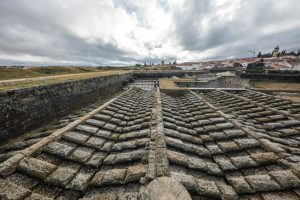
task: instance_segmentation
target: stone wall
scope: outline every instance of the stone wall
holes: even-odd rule
[[[249,87],[249,80],[245,79],[241,79],[237,77],[220,77],[215,80],[211,80],[206,82],[194,81],[196,82],[176,82],[177,85],[181,87],[185,87],[202,88],[242,88]]]
[[[241,75],[241,78],[245,78],[253,80],[274,80],[278,81],[295,82],[300,82],[300,74],[283,74],[285,73],[279,74],[250,74],[245,73]]]
[[[76,109],[94,102],[101,96],[111,95],[113,93],[122,89],[123,86],[132,76],[131,72],[126,74],[115,75],[72,81],[44,86],[13,90],[2,92],[0,92],[0,143],[15,135],[18,135],[31,130],[49,122],[57,117],[65,115]]]
[[[193,76],[191,75],[203,73],[207,72],[205,71],[193,71],[175,70],[161,71],[157,70],[159,71],[134,71],[133,73],[133,77],[135,78],[139,78],[143,79],[148,78],[169,78],[173,76],[182,77],[183,77],[186,75]]]

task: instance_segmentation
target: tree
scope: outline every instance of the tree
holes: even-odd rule
[[[257,56],[257,58],[261,58],[262,56],[261,52],[259,52]]]
[[[145,68],[147,65],[145,61],[144,66]]]

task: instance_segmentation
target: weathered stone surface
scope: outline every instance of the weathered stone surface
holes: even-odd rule
[[[197,182],[199,194],[207,197],[220,199],[221,198],[221,194],[216,184],[212,181],[208,181],[204,179],[196,179],[196,184]]]
[[[269,192],[271,193],[262,194],[262,196],[264,199],[265,200],[298,200],[299,198],[300,197],[290,192]]]
[[[229,129],[234,127],[234,125],[230,123],[226,122],[228,123],[220,123],[216,124],[217,127],[223,129]]]
[[[95,150],[90,148],[84,147],[77,147],[72,153],[69,157],[69,159],[73,160],[77,162],[85,163],[86,161],[90,159],[91,156],[94,151]]]
[[[249,156],[239,156],[237,157],[231,157],[231,159],[235,166],[240,169],[254,167],[258,166],[257,165]]]
[[[242,139],[234,139],[234,140],[237,144],[243,148],[252,148],[259,147],[260,145],[260,144],[257,140],[249,138],[244,138]]]
[[[221,183],[217,183],[217,185],[221,193],[222,199],[227,200],[238,200],[240,199],[238,195],[231,186]]]
[[[117,126],[113,124],[109,123],[107,123],[102,127],[104,128],[111,131],[115,131],[115,130]]]
[[[6,180],[13,184],[23,187],[27,189],[31,189],[36,186],[39,182],[38,179],[33,178],[29,176],[19,173],[15,173],[11,175],[6,178]]]
[[[125,182],[139,181],[140,179],[141,178],[145,176],[147,172],[147,165],[136,165],[128,167],[126,175]]]
[[[219,148],[219,146],[215,144],[210,144],[206,145],[206,146],[212,155],[220,154],[224,152]]]
[[[101,152],[94,152],[90,159],[87,163],[87,165],[90,165],[98,168],[102,163],[105,158],[106,154]]]
[[[45,181],[54,185],[62,187],[66,187],[66,186],[70,180],[74,177],[77,171],[78,170],[66,167],[58,167],[52,174],[47,177]]]
[[[227,141],[229,142],[218,142],[219,147],[225,152],[228,152],[240,150],[240,148],[236,143],[232,141]]]
[[[94,118],[105,121],[109,121],[107,120],[111,119],[111,116],[101,113],[99,114],[94,115]]]
[[[105,139],[99,137],[95,137],[94,136],[90,137],[86,142],[85,145],[90,146],[94,148],[99,149],[102,147],[105,142]]]
[[[287,170],[284,170],[280,171],[273,171],[269,173],[282,187],[286,189],[299,188],[300,186],[300,181],[298,177],[294,175],[291,171]]]
[[[165,199],[172,200],[191,200],[191,198],[189,194],[183,186],[178,182],[171,178],[167,177],[160,177],[150,182],[143,192],[141,194],[141,199],[144,200],[167,200]]]
[[[46,196],[40,194],[34,193],[33,192],[30,196],[25,199],[26,200],[53,200],[53,198],[50,198]]]
[[[189,156],[187,160],[188,160],[188,164],[189,168],[202,171],[206,171],[204,172],[208,171],[208,168],[206,164],[206,161],[202,159],[195,157],[193,157]]]
[[[137,147],[137,140],[134,140],[130,141],[122,142],[114,144],[114,147],[113,145],[112,150],[116,151],[120,151],[124,149],[133,149]]]
[[[241,176],[239,177],[229,177],[227,178],[232,187],[234,188],[236,192],[243,194],[244,193],[253,193],[253,189],[251,187],[244,178],[245,177]]]
[[[231,137],[234,138],[232,137],[244,136],[245,134],[242,130],[234,129],[231,130],[231,129],[227,130],[224,130],[225,135],[229,136],[227,137]]]
[[[86,132],[91,134],[95,134],[98,130],[98,128],[93,126],[85,125],[78,125],[76,128],[76,130]]]
[[[28,158],[25,159],[21,161],[17,167],[18,170],[24,173],[37,178],[42,179],[46,178],[48,174],[49,174],[55,170],[56,168],[56,166],[46,162],[33,158],[28,157]]]
[[[167,156],[170,162],[172,162],[176,164],[181,165],[188,166],[188,162],[187,158],[184,154],[177,152],[168,150],[167,152]]]
[[[86,123],[100,128],[100,127],[104,126],[105,122],[103,121],[98,120],[94,119],[88,119],[86,122]]]
[[[45,149],[44,147],[44,151],[48,152],[48,153],[56,155],[62,157],[67,157],[74,149],[74,147],[68,146],[68,145],[57,142],[52,142],[54,143],[50,143]]]
[[[246,179],[253,188],[254,190],[259,191],[268,191],[277,190],[281,188],[269,175],[265,174],[263,175],[257,175],[247,176]]]
[[[72,180],[67,186],[68,189],[70,189],[74,190],[83,191],[87,188],[88,184],[88,183],[93,176],[94,174],[94,170],[90,169],[83,169],[78,173],[77,173],[75,177]]]
[[[101,171],[95,174],[95,175],[91,181],[91,185],[96,186],[106,185],[123,184],[125,183],[126,170],[124,169],[113,169],[111,170],[105,171]]]
[[[171,172],[171,178],[172,178],[181,183],[189,192],[198,193],[198,187],[194,177],[190,175],[184,174],[183,173]]]
[[[253,158],[253,159],[256,163],[260,165],[267,164],[275,163],[278,159],[278,156],[272,152],[267,152],[265,153],[257,153],[251,154],[251,158]]]
[[[23,188],[23,187],[12,184],[9,182],[3,179],[0,179],[0,199],[9,200],[19,200],[24,199],[29,193],[30,195],[30,190]]]
[[[63,138],[72,142],[76,142],[77,143],[82,144],[90,137],[87,135],[75,132],[68,132],[64,134],[63,137]]]
[[[219,165],[222,170],[225,171],[236,170],[236,167],[234,166],[229,158],[225,156],[221,156],[221,155],[219,156],[215,156],[214,158],[215,162]]]

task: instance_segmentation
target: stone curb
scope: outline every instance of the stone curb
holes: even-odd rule
[[[148,167],[147,178],[151,180],[155,179],[156,177],[163,176],[170,176],[169,165],[166,149],[166,143],[164,139],[165,138],[164,131],[163,133],[164,128],[162,114],[162,106],[160,92],[159,87],[154,95],[153,101],[153,105],[150,125],[151,127],[151,133],[150,137],[151,139],[149,147],[150,147],[149,151],[148,164],[149,162]]]

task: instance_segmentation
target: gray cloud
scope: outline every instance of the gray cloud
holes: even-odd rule
[[[12,0],[8,1],[0,1],[0,64],[43,64],[48,65],[63,64],[86,65],[118,64],[122,65],[147,62],[159,62],[163,60],[194,60],[249,56],[249,49],[259,51],[270,51],[276,44],[285,49],[300,49],[300,7],[297,0],[274,1],[270,0],[259,1],[255,0],[232,1],[208,0],[182,0],[178,1],[164,0],[147,1],[143,0],[134,1],[114,0],[101,1],[91,0],[64,1],[56,0]]]
[[[287,48],[300,48],[299,38],[300,28],[299,18],[300,16],[300,6],[295,0],[287,0],[279,3],[269,0],[259,1],[255,0],[237,1],[230,1],[226,2],[221,6],[216,6],[212,0],[203,0],[201,1],[186,1],[183,9],[174,14],[174,20],[176,24],[177,36],[182,46],[186,49],[192,51],[200,52],[218,48],[210,58],[217,58],[229,56],[244,56],[248,49],[261,50],[270,50],[277,44]],[[218,16],[218,12],[231,6],[236,8],[227,13],[222,17]],[[264,33],[268,27],[275,29],[272,33]],[[232,15],[231,19],[225,19],[230,15]],[[281,30],[282,26],[286,26],[285,30]]]

